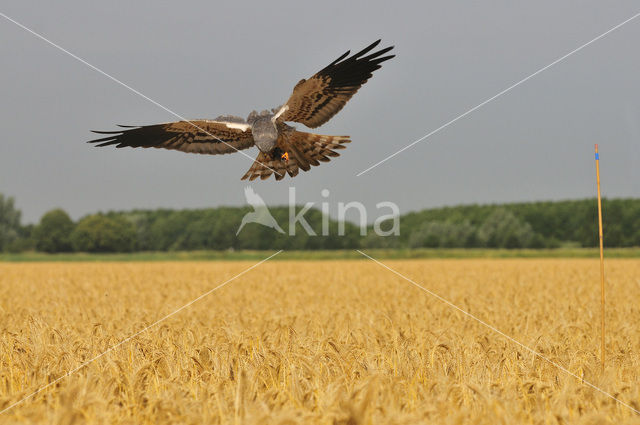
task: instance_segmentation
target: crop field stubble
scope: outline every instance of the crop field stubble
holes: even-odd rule
[[[103,424],[207,423],[340,424],[398,423],[555,424],[640,424],[640,416],[369,260],[351,261],[271,261],[263,264],[41,392],[0,415],[0,424],[18,423]],[[0,411],[252,265],[252,262],[113,263],[0,263]],[[630,405],[640,410],[640,260],[607,260],[607,369],[601,375],[599,361],[599,271],[598,260],[570,259],[385,260],[389,266]]]

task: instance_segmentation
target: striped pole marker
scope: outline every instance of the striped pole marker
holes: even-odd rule
[[[605,291],[604,268],[603,243],[602,207],[601,204],[600,178],[599,161],[598,144],[595,144],[595,158],[596,166],[597,188],[598,213],[599,229],[600,266],[601,290],[601,369],[604,373],[605,361]]]

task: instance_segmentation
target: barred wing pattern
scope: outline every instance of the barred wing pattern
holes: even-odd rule
[[[276,180],[282,180],[287,174],[293,178],[298,174],[300,169],[307,171],[313,166],[318,166],[322,162],[329,162],[330,158],[339,156],[338,150],[346,148],[345,144],[350,142],[349,136],[337,136],[321,135],[297,131],[282,133],[278,140],[277,152],[287,152],[289,156],[288,160],[283,160],[278,155],[274,156],[261,152],[251,167],[242,178],[252,180],[259,178],[263,180],[267,179],[273,174]]]
[[[353,56],[347,58],[351,51],[348,51],[326,67],[307,80],[303,79],[295,86],[292,95],[281,109],[278,116],[278,120],[299,122],[311,128],[315,128],[325,123],[341,110],[347,102],[371,76],[373,72],[381,67],[381,63],[396,56],[394,55],[382,56],[391,50],[393,46],[385,48],[365,56],[379,44],[381,40],[378,40]]]
[[[105,134],[109,136],[89,141],[88,143],[96,143],[98,147],[114,145],[118,148],[127,147],[160,148],[177,150],[189,153],[212,154],[225,154],[248,148],[255,144],[249,124],[240,122],[209,120],[194,120],[136,127],[128,126],[119,126],[124,129],[117,131],[94,131],[94,133]]]
[[[88,142],[100,146],[160,148],[203,154],[227,154],[254,146],[257,139],[260,151],[255,161],[242,179],[267,179],[272,175],[279,181],[286,176],[295,177],[301,169],[306,171],[339,155],[336,151],[345,148],[345,144],[350,142],[349,136],[327,136],[297,131],[284,123],[290,121],[299,122],[313,129],[325,123],[340,111],[349,100],[383,63],[396,56],[388,54],[393,46],[374,51],[381,41],[377,41],[353,55],[348,51],[307,80],[302,80],[295,86],[289,100],[273,114],[266,110],[262,113],[252,112],[247,120],[234,116],[220,116],[212,120],[202,119],[143,126],[122,126],[118,131],[93,131],[104,136]],[[277,135],[275,148],[273,144],[276,134],[270,124],[275,124]]]

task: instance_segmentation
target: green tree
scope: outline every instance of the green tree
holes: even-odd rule
[[[35,250],[35,243],[32,236],[36,225],[30,224],[20,227],[17,238],[13,239],[6,248],[6,250],[12,253],[16,253]]]
[[[39,223],[35,228],[33,232],[33,236],[37,250],[51,253],[62,252],[68,252],[72,250],[70,236],[74,228],[74,223],[66,212],[61,209],[54,209],[44,214]]]
[[[150,228],[150,239],[153,250],[158,250],[162,251],[173,250],[188,249],[185,244],[185,230],[189,224],[195,220],[200,215],[199,211],[185,211],[173,211],[168,215],[160,217],[154,221]]]
[[[368,234],[360,240],[359,246],[362,248],[371,249],[392,249],[401,248],[402,246],[401,242],[399,237],[394,235],[385,236],[381,236],[377,234],[370,228]]]
[[[7,250],[10,244],[18,238],[20,231],[20,224],[21,212],[14,207],[14,199],[10,197],[5,198],[4,195],[0,194],[0,251]]]
[[[494,248],[520,248],[529,247],[534,237],[534,233],[530,224],[517,219],[513,213],[503,208],[498,208],[488,217],[478,230],[478,238],[481,244],[487,247]]]
[[[89,252],[130,252],[135,249],[136,239],[136,230],[133,224],[122,217],[117,216],[109,217],[99,214],[94,214],[84,218],[79,222],[71,235],[71,240],[73,247],[76,251]]]
[[[467,221],[460,223],[454,223],[438,221],[430,221],[422,223],[417,231],[411,233],[408,241],[411,248],[426,247],[436,248],[439,247],[447,248],[462,247],[471,247],[475,245],[476,235],[477,229]]]

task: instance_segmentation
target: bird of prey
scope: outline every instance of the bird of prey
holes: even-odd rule
[[[339,155],[335,150],[342,149],[350,142],[349,136],[330,136],[299,131],[285,122],[298,122],[310,128],[319,127],[339,112],[347,102],[383,63],[396,55],[384,55],[392,50],[392,46],[372,52],[382,40],[378,40],[351,57],[348,51],[309,78],[300,80],[295,86],[291,95],[284,105],[270,111],[252,112],[246,120],[236,116],[220,116],[212,120],[200,119],[143,126],[122,126],[120,131],[93,131],[108,136],[88,142],[103,146],[114,145],[118,148],[126,147],[161,148],[177,150],[189,153],[212,154],[226,154],[255,146],[260,150],[253,164],[242,179],[254,180],[259,177],[264,180],[274,174],[276,180],[282,180],[286,174],[292,177],[297,176],[299,169],[306,170]]]

